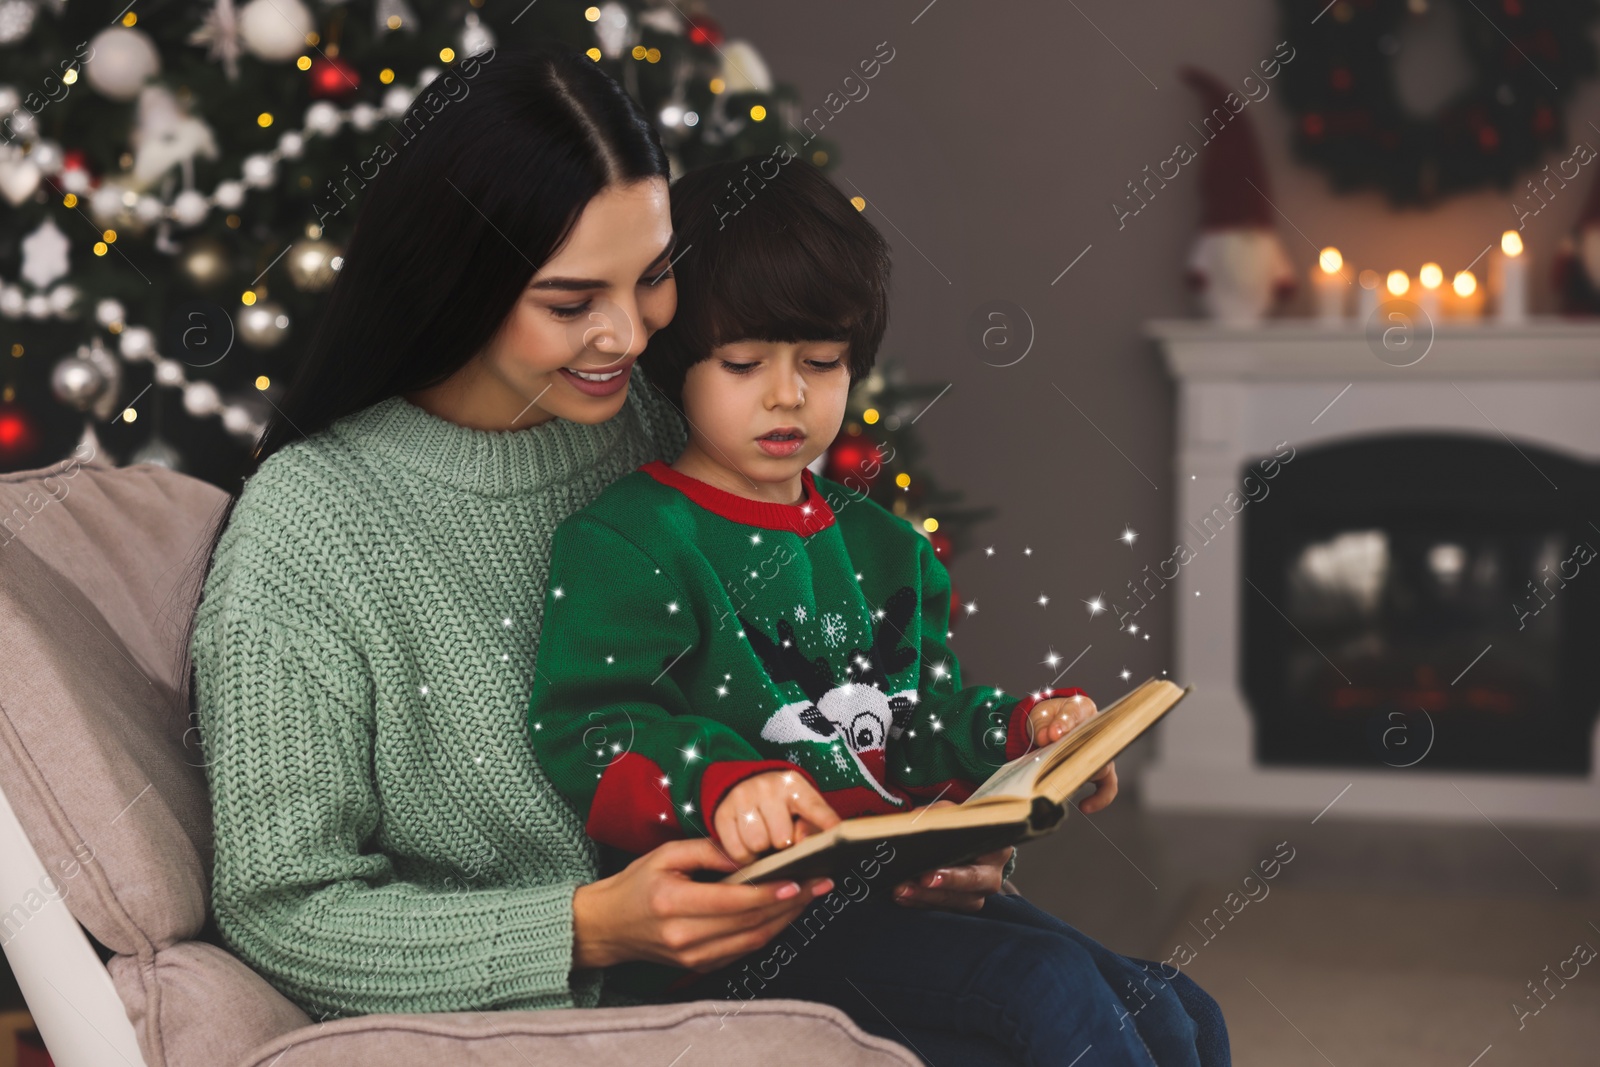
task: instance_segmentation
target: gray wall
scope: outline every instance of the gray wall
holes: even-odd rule
[[[731,37],[751,40],[780,80],[796,85],[809,112],[885,40],[896,50],[865,98],[844,108],[825,131],[840,146],[835,182],[869,200],[868,216],[893,244],[896,274],[892,323],[883,350],[920,378],[954,385],[918,423],[941,480],[1000,511],[983,529],[981,546],[952,562],[956,584],[981,610],[959,626],[954,643],[969,680],[1025,692],[1056,675],[1040,661],[1049,646],[1069,658],[1094,645],[1066,680],[1105,700],[1124,690],[1123,667],[1137,679],[1172,667],[1170,600],[1140,615],[1153,632],[1149,641],[1119,633],[1111,614],[1091,620],[1081,600],[1120,589],[1144,566],[1170,554],[1173,519],[1173,388],[1152,345],[1139,336],[1144,319],[1195,314],[1181,270],[1198,222],[1198,167],[1190,166],[1119,232],[1110,204],[1145,165],[1165,159],[1203,110],[1175,71],[1190,62],[1235,85],[1275,50],[1278,7],[1268,0],[1225,0],[1209,3],[1024,0],[857,0],[716,0],[713,10]],[[1334,197],[1324,177],[1288,156],[1288,115],[1275,94],[1246,108],[1263,144],[1280,218],[1278,232],[1303,278],[1321,245],[1336,244],[1356,267],[1415,269],[1432,257],[1453,273],[1513,224],[1512,190],[1461,197],[1428,212],[1393,213],[1376,194]],[[1038,331],[1034,350],[1016,367],[992,368],[961,344],[961,334],[974,309],[990,299],[1008,299],[1029,311]],[[1523,231],[1535,260],[1534,311],[1554,310],[1546,281],[1551,253],[1578,213],[1593,176],[1585,173]],[[1567,135],[1600,146],[1600,84],[1579,88]],[[1140,534],[1132,549],[1116,540],[1126,523]],[[1088,244],[1093,247],[1058,283],[1050,283]],[[1070,395],[1104,437],[1052,385]]]

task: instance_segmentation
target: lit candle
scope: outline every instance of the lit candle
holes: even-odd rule
[[[1379,306],[1380,298],[1380,276],[1370,268],[1360,271],[1358,278],[1360,288],[1358,303],[1358,320],[1363,324],[1367,323]]]
[[[1318,320],[1325,325],[1337,325],[1344,322],[1347,282],[1341,271],[1343,262],[1341,253],[1335,247],[1321,249],[1318,265],[1311,270],[1317,308]]]
[[[1386,280],[1386,287],[1390,295],[1396,298],[1406,295],[1410,288],[1410,277],[1402,270],[1391,270],[1388,274]]]
[[[1509,230],[1502,235],[1501,246],[1502,255],[1499,261],[1498,320],[1503,323],[1517,323],[1525,320],[1527,313],[1527,263],[1523,253],[1523,243],[1517,231]]]
[[[1453,314],[1465,319],[1476,319],[1481,312],[1483,301],[1483,293],[1477,283],[1475,275],[1468,269],[1456,273],[1452,283],[1452,290],[1455,296],[1453,303]]]
[[[1419,272],[1421,287],[1416,303],[1429,318],[1436,320],[1440,317],[1440,295],[1439,290],[1444,278],[1442,268],[1436,263],[1430,262],[1423,265]]]

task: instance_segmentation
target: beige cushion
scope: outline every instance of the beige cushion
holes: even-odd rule
[[[761,1001],[723,1019],[730,1006],[715,1001],[621,1009],[365,1016],[317,1025],[253,971],[221,949],[196,939],[206,923],[211,855],[210,807],[199,753],[181,687],[182,643],[198,594],[198,567],[227,497],[207,483],[151,466],[114,469],[69,463],[47,470],[0,475],[0,785],[77,921],[116,954],[108,966],[150,1067],[359,1063],[382,1057],[386,1067],[442,1063],[525,1065],[529,1063],[675,1063],[917,1064],[910,1051],[862,1033],[841,1011],[801,1001]]]
[[[837,1009],[803,1001],[773,1000],[743,1003],[704,1001],[647,1007],[371,1016],[328,1022],[279,1038],[255,1051],[240,1067],[333,1067],[361,1063],[381,1063],[385,1067],[527,1067],[531,1064],[558,1064],[562,1067],[614,1067],[627,1064],[693,1067],[757,1064],[790,1067],[903,1067],[922,1063],[909,1050],[861,1032]]]
[[[180,643],[196,597],[188,589],[191,557],[204,548],[205,526],[227,499],[220,489],[152,466],[119,470],[71,465],[58,472],[0,475],[0,735],[0,783],[46,867],[63,885],[70,909],[95,938],[120,954],[140,956],[196,935],[205,922],[210,864],[210,810],[198,750],[185,750],[188,711],[177,682]]]

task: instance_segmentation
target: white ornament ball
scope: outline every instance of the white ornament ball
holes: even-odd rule
[[[342,116],[337,106],[327,101],[317,101],[308,107],[305,116],[304,125],[308,130],[324,136],[330,136],[337,133],[342,123]]]
[[[234,180],[226,180],[218,184],[212,197],[217,205],[225,210],[235,210],[243,204],[245,193],[245,187],[241,182]]]
[[[132,100],[148,78],[160,71],[160,55],[147,35],[137,29],[119,26],[113,26],[99,32],[90,42],[90,58],[86,64],[85,72],[88,82],[96,91],[110,99],[120,101]]]
[[[22,101],[21,95],[16,88],[10,85],[0,85],[0,113],[7,113],[19,107]]]
[[[33,147],[28,157],[45,173],[53,175],[59,172],[64,161],[64,154],[60,145],[55,142],[47,140],[38,140]]]
[[[279,151],[284,158],[291,159],[299,159],[303,153],[304,147],[304,135],[297,131],[286,131],[280,138],[278,144]]]
[[[279,343],[283,338],[289,325],[289,318],[280,306],[270,301],[263,301],[244,309],[238,318],[238,333],[241,341],[255,349],[268,349]]]
[[[0,45],[10,45],[25,38],[32,28],[36,11],[34,5],[26,0],[0,0]]]
[[[190,189],[179,193],[172,203],[172,216],[179,225],[185,227],[193,227],[203,222],[209,212],[210,206],[205,196],[196,190]]]
[[[202,417],[214,414],[220,410],[222,406],[219,393],[215,386],[208,382],[201,381],[188,384],[184,389],[182,401],[185,409],[191,416]]]
[[[270,156],[263,154],[254,154],[245,159],[242,166],[242,175],[245,184],[255,188],[266,188],[273,184],[275,177],[275,165]]]
[[[26,296],[20,287],[13,285],[0,286],[0,314],[8,318],[19,318],[25,313]]]
[[[25,307],[26,313],[30,318],[42,320],[51,316],[52,311],[50,302],[47,296],[38,292],[27,297]]]
[[[120,187],[107,183],[93,193],[89,200],[89,213],[96,222],[102,225],[109,225],[119,220],[124,212],[123,191]]]
[[[124,358],[133,361],[141,361],[154,358],[156,353],[154,335],[147,327],[132,326],[124,329],[119,337],[119,350]]]
[[[313,19],[310,11],[298,0],[253,0],[238,11],[237,23],[240,36],[246,48],[259,58],[270,61],[281,61],[295,57],[305,49],[307,35],[313,30]]]
[[[231,405],[223,409],[222,416],[222,424],[229,433],[237,435],[243,435],[249,433],[254,427],[255,420],[248,409],[239,405]]]
[[[59,401],[80,410],[87,410],[102,393],[107,383],[100,369],[87,361],[74,356],[61,359],[52,370],[51,383],[52,392]]]
[[[359,103],[351,109],[351,123],[358,131],[365,132],[369,131],[375,127],[382,117],[382,112],[375,106],[365,103]]]
[[[60,183],[64,191],[72,193],[81,197],[89,191],[91,180],[87,171],[81,168],[75,168],[64,171],[61,175]]]
[[[12,111],[6,122],[7,129],[15,136],[27,140],[34,134],[34,115],[26,109],[19,108]]]
[[[109,328],[124,321],[125,311],[120,301],[110,298],[104,298],[97,303],[95,313],[96,321],[103,327]]]
[[[154,223],[162,217],[166,209],[160,200],[150,195],[140,195],[136,201],[133,211],[134,217],[146,225]]]
[[[331,286],[335,279],[336,269],[332,264],[337,254],[337,247],[330,242],[314,239],[303,239],[292,244],[286,259],[286,266],[296,287],[302,291],[317,292],[325,290]]]
[[[442,73],[442,69],[435,66],[431,66],[423,69],[419,74],[417,85],[419,91],[424,88]]]
[[[164,387],[175,388],[185,383],[185,374],[183,366],[179,361],[164,358],[156,361],[154,371],[154,377],[157,383]]]
[[[389,89],[383,97],[383,110],[392,117],[399,118],[407,112],[415,95],[406,88],[396,86]]]
[[[77,287],[69,284],[61,284],[53,288],[48,295],[48,300],[51,312],[59,317],[65,318],[70,317],[74,305],[78,299],[80,292]]]

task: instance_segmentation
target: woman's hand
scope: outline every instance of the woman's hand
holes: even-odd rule
[[[790,881],[741,886],[691,880],[690,872],[703,869],[730,873],[739,866],[708,839],[669,841],[641,857],[617,874],[577,888],[573,898],[574,968],[604,967],[630,960],[648,960],[703,972],[715,969],[765,945],[817,897],[832,890],[831,879],[814,879],[803,885]]]
[[[1030,734],[1035,745],[1044,746],[1057,740],[1084,721],[1098,713],[1095,703],[1086,696],[1075,695],[1070,697],[1059,697],[1041,701],[1030,710],[1029,717]],[[1092,814],[1107,808],[1117,795],[1118,785],[1114,763],[1109,763],[1090,779],[1096,790],[1078,803],[1079,809],[1085,814]]]
[[[828,829],[842,820],[802,775],[792,771],[770,771],[744,779],[728,790],[717,806],[712,821],[717,837],[732,859],[741,866],[751,863],[758,855],[771,849],[786,849],[809,834]]]
[[[1008,846],[974,859],[963,865],[940,868],[926,873],[913,881],[902,883],[893,890],[895,903],[911,907],[973,913],[981,910],[985,897],[1001,891],[1004,867],[1014,851],[1014,847]],[[951,805],[952,801],[939,799],[928,807]]]

